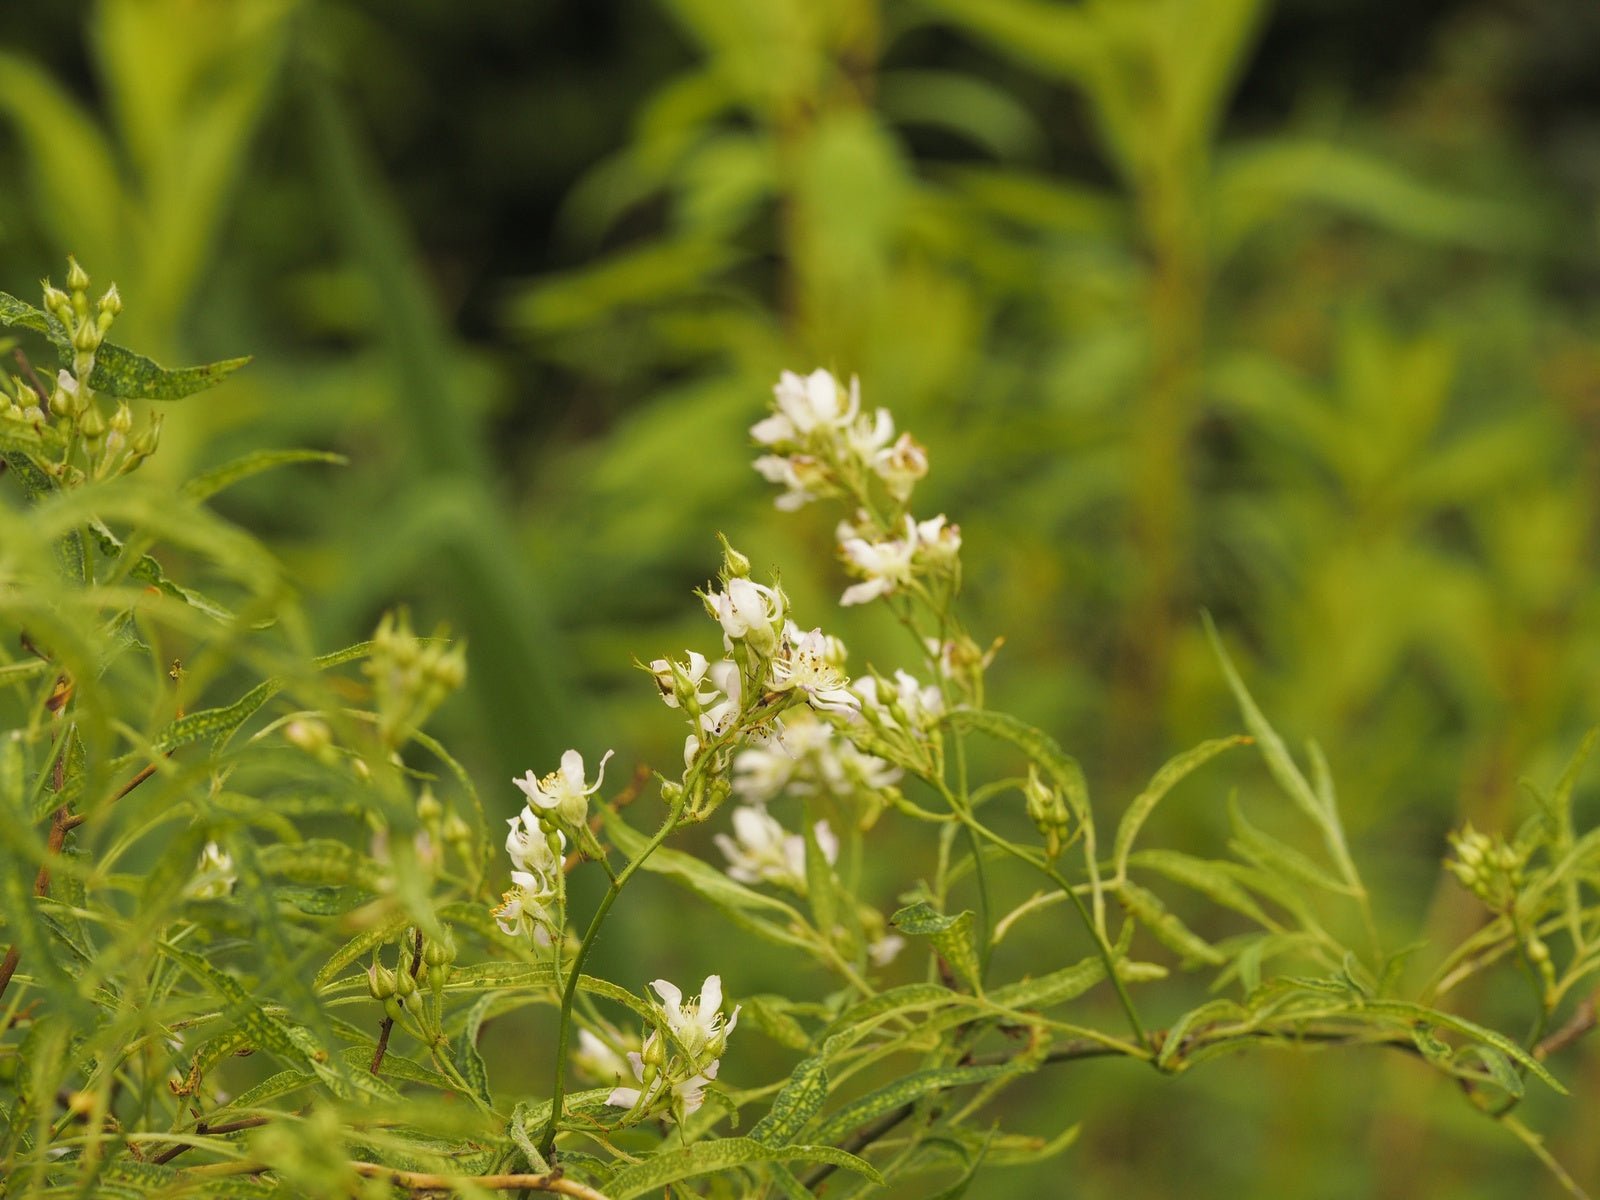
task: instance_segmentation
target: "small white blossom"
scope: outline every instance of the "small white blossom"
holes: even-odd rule
[[[861,604],[891,593],[911,580],[917,547],[915,528],[907,517],[908,536],[872,542],[859,537],[848,538],[839,545],[841,554],[854,573],[864,576],[864,581],[847,588],[839,600],[842,606]]]
[[[873,965],[880,967],[885,966],[894,960],[905,945],[905,939],[897,934],[887,934],[868,945],[867,951],[868,956]]]
[[[722,1047],[736,1025],[740,1006],[736,1006],[731,1014],[724,1015],[719,1011],[722,1004],[722,988],[720,975],[710,975],[704,981],[700,995],[685,1003],[681,989],[665,979],[653,980],[650,986],[660,998],[668,1027],[687,1052],[698,1061],[704,1051],[710,1050],[712,1057],[720,1056]]]
[[[783,625],[784,601],[781,593],[774,588],[737,577],[728,581],[726,591],[705,596],[708,608],[721,625],[730,651],[734,641],[745,640],[759,653],[770,653],[776,643],[778,630]]]
[[[903,503],[909,498],[916,482],[926,476],[929,467],[927,450],[908,433],[903,433],[893,444],[879,451],[871,459],[872,469],[884,482],[891,495]]]
[[[898,782],[902,772],[884,760],[861,752],[831,725],[817,719],[809,710],[799,709],[786,714],[780,734],[765,746],[744,748],[734,759],[733,791],[747,804],[763,804],[786,793],[801,795],[827,794],[848,798],[862,792],[878,792]]]
[[[710,665],[705,656],[695,651],[689,651],[687,660],[675,664],[665,658],[652,660],[648,666],[664,703],[671,708],[681,707],[677,691],[678,686],[674,671],[674,666],[688,682],[699,704],[703,705],[715,699],[715,693],[703,693],[699,691],[699,686],[706,675]]]
[[[184,889],[185,895],[197,899],[218,899],[230,894],[237,880],[237,873],[231,856],[214,841],[208,841],[201,852],[194,874]]]
[[[894,720],[888,705],[894,704],[912,731],[924,730],[936,723],[943,713],[945,701],[937,686],[925,685],[904,670],[896,670],[894,677],[894,692],[888,696],[881,695],[880,679],[868,675],[852,682],[851,687],[861,698],[863,710],[886,720]]]
[[[492,915],[503,932],[511,936],[519,936],[531,932],[541,944],[547,944],[550,937],[551,918],[548,910],[556,897],[552,882],[544,876],[514,869],[511,873],[513,886],[504,893],[501,904],[492,911]]]
[[[513,783],[524,793],[530,806],[554,813],[573,828],[583,823],[587,815],[588,796],[598,790],[602,784],[605,765],[615,751],[608,750],[601,760],[596,780],[592,785],[586,783],[583,759],[578,750],[570,749],[563,754],[560,768],[537,780],[530,769],[524,778],[513,779]]]
[[[781,446],[799,443],[814,431],[840,429],[852,424],[859,410],[859,381],[852,379],[848,393],[842,392],[836,379],[826,370],[820,369],[805,377],[785,370],[773,390],[777,412],[752,426],[751,435],[760,445]]]
[[[593,1033],[586,1029],[579,1029],[578,1034],[578,1047],[574,1054],[574,1062],[581,1072],[596,1082],[618,1082],[630,1073],[630,1065],[623,1055]]]
[[[510,829],[504,846],[516,869],[551,878],[560,873],[566,842],[565,836],[559,832],[554,835],[558,849],[552,849],[549,837],[540,826],[539,817],[530,807],[525,807],[519,816],[507,820]]]
[[[775,691],[793,690],[801,693],[810,707],[823,711],[853,713],[859,709],[861,699],[849,690],[847,677],[830,661],[830,641],[816,628],[794,641],[785,639],[772,663],[769,685]]]
[[[711,1062],[704,1070],[672,1085],[672,1090],[684,1115],[693,1114],[703,1103],[705,1085],[716,1078],[720,1065],[720,1060]],[[646,1094],[637,1088],[617,1087],[610,1094],[606,1103],[611,1106],[631,1109],[639,1105]],[[635,1079],[641,1084],[644,1080],[643,1056],[638,1052],[630,1052],[627,1057]],[[663,1077],[658,1076],[648,1091],[651,1102],[661,1093]]]
[[[727,872],[731,878],[747,884],[768,883],[804,893],[806,886],[806,839],[798,834],[789,834],[765,810],[754,807],[738,807],[732,814],[734,838],[718,832],[713,840],[729,861]],[[826,821],[818,821],[814,828],[815,837],[826,861],[831,864],[837,860],[838,843]]]

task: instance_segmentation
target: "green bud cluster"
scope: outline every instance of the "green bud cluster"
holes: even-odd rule
[[[1456,858],[1446,861],[1446,867],[1461,884],[1496,912],[1508,911],[1525,881],[1525,869],[1528,851],[1505,841],[1503,837],[1481,834],[1469,824],[1449,837]]]
[[[1072,824],[1071,813],[1060,791],[1046,784],[1040,777],[1036,765],[1030,763],[1028,779],[1023,787],[1027,814],[1043,838],[1047,858],[1055,859],[1071,841]]]
[[[48,280],[41,282],[45,312],[58,324],[72,350],[71,369],[59,371],[50,384],[13,377],[8,388],[0,385],[0,423],[28,424],[44,440],[43,449],[56,451],[61,457],[39,463],[47,473],[69,485],[129,473],[154,454],[159,444],[162,416],[155,413],[147,425],[135,435],[133,414],[126,402],[119,401],[109,416],[103,411],[91,386],[96,357],[123,305],[114,283],[95,303],[89,298],[90,276],[70,257],[66,291],[56,287]],[[81,445],[85,465],[79,466],[72,459]]]
[[[373,683],[381,737],[387,746],[398,746],[420,727],[447,697],[464,683],[466,671],[465,650],[462,644],[447,645],[441,638],[423,639],[414,636],[407,613],[385,613],[374,636],[374,649],[364,668]]]

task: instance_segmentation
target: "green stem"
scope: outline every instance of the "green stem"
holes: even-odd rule
[[[682,810],[681,801],[671,809],[666,820],[653,837],[613,880],[599,904],[572,962],[563,993],[560,1012],[550,1116],[540,1139],[540,1152],[548,1161],[551,1157],[560,1120],[562,1116],[565,1086],[565,1071],[571,1027],[571,1013],[583,964],[613,903],[633,874],[666,839],[677,826]]]
[[[1072,902],[1093,941],[1106,973],[1115,991],[1137,1041],[1144,1046],[1150,1046],[1149,1038],[1125,985],[1116,969],[1116,959],[1111,947],[1071,883],[1050,865],[1038,860],[1021,848],[990,830],[959,805],[956,798],[945,789],[945,795],[953,810],[972,835],[985,837],[1008,853],[1034,867],[1054,883]]]

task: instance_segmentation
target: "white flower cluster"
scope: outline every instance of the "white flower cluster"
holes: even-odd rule
[[[842,669],[847,651],[841,642],[818,629],[804,630],[787,616],[788,602],[779,586],[756,583],[748,577],[749,561],[727,546],[720,589],[700,593],[706,610],[722,629],[725,657],[714,662],[695,650],[678,660],[659,658],[647,664],[664,704],[684,712],[691,726],[684,745],[685,783],[698,789],[688,798],[691,811],[701,815],[727,796],[726,767],[738,745],[767,742],[781,735],[786,719],[807,710],[854,719],[862,703]],[[701,789],[710,781],[721,791],[708,801]]]
[[[563,894],[563,857],[568,840],[560,825],[581,839],[586,833],[588,797],[599,789],[611,750],[602,758],[595,783],[587,784],[582,756],[576,749],[564,752],[560,768],[537,780],[531,770],[513,782],[528,800],[521,813],[507,821],[510,828],[504,845],[512,863],[511,886],[492,913],[502,930],[516,937],[531,932],[538,943],[546,944],[560,935],[560,912]]]
[[[678,1121],[697,1110],[703,1102],[705,1085],[716,1078],[727,1039],[737,1024],[739,1006],[729,1014],[722,1014],[722,989],[720,975],[706,978],[699,996],[685,1003],[681,990],[669,981],[658,979],[650,984],[661,1000],[661,1019],[672,1038],[664,1037],[661,1028],[653,1029],[644,1040],[640,1051],[630,1051],[626,1058],[638,1087],[619,1086],[611,1092],[607,1103],[641,1117],[663,1108]]]
[[[928,473],[928,452],[907,433],[895,438],[893,418],[881,407],[870,417],[861,411],[859,382],[854,377],[846,391],[826,369],[804,376],[784,371],[774,390],[774,412],[750,428],[755,441],[772,452],[757,457],[754,466],[767,479],[787,488],[775,501],[779,509],[792,510],[821,497],[845,497],[862,506],[854,520],[842,522],[838,530],[839,553],[847,569],[861,580],[845,590],[840,603],[853,606],[893,593],[926,576],[956,577],[961,540],[959,528],[940,515],[920,522],[904,510],[917,482]],[[888,517],[875,518],[870,495],[875,480],[892,500]]]
[[[858,380],[853,378],[846,392],[826,369],[804,377],[785,371],[774,389],[774,412],[751,429],[755,441],[773,451],[756,459],[755,467],[768,481],[781,484],[787,489],[776,501],[778,508],[792,511],[817,498],[847,494],[865,485],[868,475],[877,477],[896,500],[903,503],[928,469],[927,451],[908,434],[895,438],[894,423],[887,410],[879,407],[871,417],[861,412]]]
[[[782,795],[830,795],[848,800],[864,793],[879,792],[898,783],[903,772],[882,759],[862,752],[833,726],[798,712],[785,720],[782,730],[764,745],[745,748],[733,760],[733,791],[746,805],[764,805]]]

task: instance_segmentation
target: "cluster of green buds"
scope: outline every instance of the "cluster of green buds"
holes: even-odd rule
[[[1509,843],[1497,835],[1492,837],[1478,832],[1469,824],[1448,837],[1456,857],[1445,864],[1458,881],[1494,912],[1508,912],[1525,881],[1525,867],[1529,851]]]
[[[92,305],[89,297],[90,277],[76,261],[70,259],[65,292],[46,279],[43,283],[43,304],[49,318],[59,326],[72,350],[71,368],[60,370],[47,390],[41,381],[12,376],[8,388],[0,387],[0,420],[29,425],[42,435],[53,432],[61,458],[41,464],[45,470],[70,486],[88,478],[100,479],[131,472],[154,453],[159,443],[162,417],[156,413],[140,431],[134,433],[134,416],[126,401],[119,401],[109,417],[103,412],[91,384],[96,357],[113,322],[123,309],[115,283]],[[82,448],[85,466],[81,468],[72,461],[78,448]]]
[[[418,935],[410,930],[402,940],[396,968],[385,967],[377,951],[367,973],[368,995],[382,1004],[387,1018],[398,1023],[409,1017],[416,1022],[420,1036],[427,1042],[438,1032],[443,992],[458,951],[449,926],[444,926],[436,936],[423,938],[420,958],[415,951]],[[422,985],[427,987],[433,998],[433,1014],[421,999]]]
[[[466,668],[464,645],[447,643],[441,638],[420,639],[413,634],[407,614],[385,613],[374,635],[373,650],[363,669],[372,680],[380,737],[386,746],[396,748],[421,727],[443,701],[465,681]]]
[[[1027,814],[1043,838],[1047,859],[1055,859],[1072,840],[1072,823],[1070,810],[1060,790],[1047,784],[1041,779],[1036,765],[1030,763],[1028,777],[1022,788],[1026,803]]]

